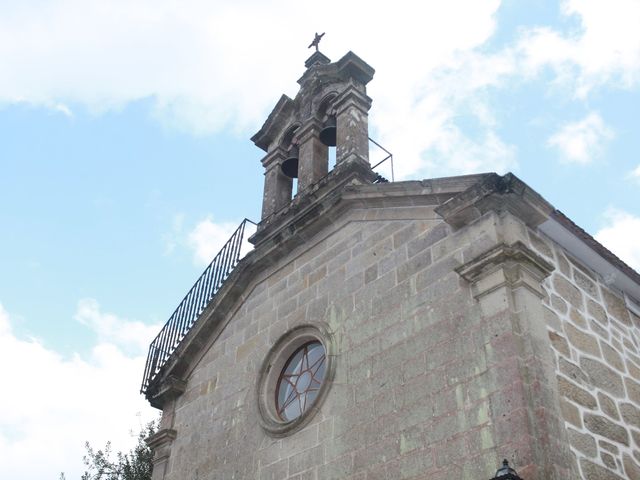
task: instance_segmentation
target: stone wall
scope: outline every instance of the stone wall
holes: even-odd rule
[[[556,267],[552,275],[545,280],[544,287],[548,294],[544,300],[548,333],[555,357],[558,386],[561,397],[561,406],[572,451],[583,479],[640,479],[640,318],[628,309],[621,294],[610,289],[601,277],[577,261],[549,239],[529,232],[532,247]]]
[[[526,480],[605,479],[640,479],[640,319],[627,309],[623,298],[594,273],[511,213],[491,211],[465,224],[449,225],[430,206],[358,207],[345,212],[332,223],[257,275],[221,324],[225,324],[188,377],[186,392],[165,405],[162,428],[171,433],[163,458],[169,459],[155,478],[180,479],[401,479],[490,478],[505,457]],[[323,323],[336,339],[335,378],[318,412],[304,428],[281,439],[270,435],[260,426],[256,388],[262,363],[275,342],[295,326]]]
[[[554,432],[554,384],[549,387],[531,352],[539,348],[526,336],[514,335],[514,321],[531,321],[513,314],[506,286],[490,291],[481,305],[473,295],[469,283],[453,270],[503,242],[501,219],[493,213],[454,233],[430,207],[356,209],[258,277],[222,332],[190,375],[185,393],[165,407],[163,427],[175,429],[166,479],[376,479],[467,479],[490,478],[503,458],[508,458],[526,480],[571,478],[562,469],[562,431]],[[319,412],[304,429],[284,438],[271,437],[260,428],[256,400],[257,372],[271,345],[293,326],[307,322],[325,322],[334,333],[337,349],[335,380]],[[587,429],[581,418],[574,437]],[[526,293],[519,293],[533,299],[542,311],[538,297]],[[549,349],[545,331],[543,346],[546,357]]]

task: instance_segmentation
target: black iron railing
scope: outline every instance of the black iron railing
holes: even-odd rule
[[[256,224],[250,220],[244,219],[239,226],[192,287],[178,306],[160,332],[150,345],[149,349],[140,393],[146,393],[148,387],[187,334],[195,324],[200,314],[214,297],[238,263],[241,258],[241,252],[247,223]]]

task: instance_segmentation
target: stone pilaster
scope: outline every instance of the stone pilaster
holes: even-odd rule
[[[282,148],[278,148],[266,155],[262,161],[265,171],[265,179],[263,195],[262,212],[262,220],[268,217],[290,202],[292,193],[292,179],[283,174],[281,170],[281,164],[286,157],[286,153]]]
[[[314,118],[296,132],[296,137],[299,143],[298,192],[301,192],[318,181],[328,173],[328,148],[319,139],[319,133],[322,127]]]
[[[334,107],[336,111],[337,129],[337,137],[336,164],[357,159],[363,160],[368,163],[369,159],[368,120],[368,112],[371,106],[371,99],[366,95],[353,86],[351,86],[340,95],[336,100]]]
[[[177,435],[176,431],[172,429],[161,429],[153,435],[145,440],[154,453],[153,462],[152,480],[163,480],[168,472],[169,468],[169,461],[171,450],[171,446]]]
[[[562,480],[575,478],[562,417],[551,349],[544,320],[544,307],[541,300],[545,295],[542,283],[554,267],[518,240],[511,244],[500,243],[455,270],[469,283],[473,297],[477,300],[482,315],[489,328],[495,330],[489,357],[501,386],[492,396],[491,405],[494,421],[496,445],[500,457],[516,459],[519,474],[528,480]],[[500,237],[506,238],[519,236],[502,231]],[[509,222],[502,221],[498,228],[509,229]]]

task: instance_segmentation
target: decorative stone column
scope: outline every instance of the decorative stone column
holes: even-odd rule
[[[262,163],[265,169],[265,177],[262,208],[262,219],[265,219],[289,203],[292,195],[292,179],[283,174],[280,167],[286,156],[286,152],[281,148],[277,148],[263,158]]]
[[[319,133],[322,127],[316,119],[311,119],[308,123],[303,126],[297,131],[295,136],[299,144],[298,185],[298,191],[301,192],[318,181],[328,173],[328,147],[321,142],[319,138]]]
[[[371,106],[371,99],[364,93],[360,91],[354,86],[350,86],[335,100],[334,107],[336,111],[337,129],[336,165],[356,159],[369,163],[368,119],[368,112]]]

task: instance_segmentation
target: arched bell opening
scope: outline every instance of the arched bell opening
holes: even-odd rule
[[[299,145],[295,137],[295,134],[299,127],[298,125],[294,125],[287,130],[282,139],[281,144],[286,153],[286,157],[280,165],[281,171],[284,175],[292,180],[292,198],[296,195],[297,191],[299,164],[299,158],[300,152]]]
[[[319,135],[320,142],[327,147],[327,153],[328,171],[331,171],[335,167],[336,161],[337,127],[337,121],[335,112],[333,106],[333,104],[337,96],[337,95],[334,91],[323,98],[319,105],[317,114],[322,126]]]

